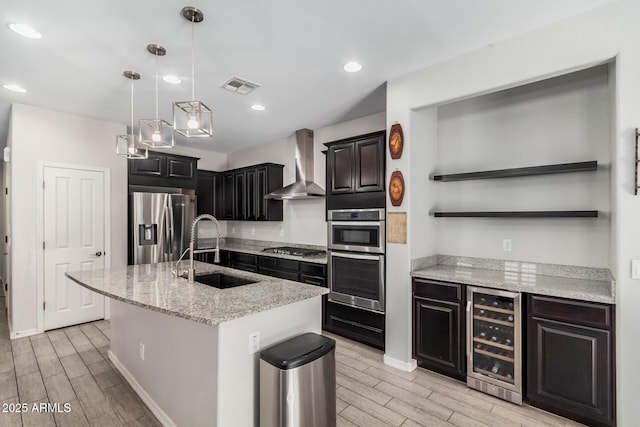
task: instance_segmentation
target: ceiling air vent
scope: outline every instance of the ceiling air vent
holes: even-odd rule
[[[248,93],[259,87],[261,85],[239,77],[238,76],[234,76],[222,85],[222,88],[243,95]]]

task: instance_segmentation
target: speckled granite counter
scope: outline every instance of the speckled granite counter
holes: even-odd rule
[[[287,255],[262,252],[266,248],[284,246],[288,246],[326,251],[326,247],[280,242],[257,241],[242,239],[230,239],[221,239],[220,248],[222,250],[252,254],[273,257],[288,259],[321,264],[327,264],[327,257],[326,253],[322,255],[300,257],[302,256]],[[215,239],[198,239],[198,248],[215,248]]]
[[[539,264],[494,260],[485,260],[491,262],[470,262],[483,259],[475,258],[457,259],[440,255],[423,259],[419,262],[414,262],[413,277],[462,283],[470,285],[550,296],[554,296],[587,301],[615,304],[615,283],[608,270],[569,266],[561,266],[546,264]],[[471,267],[477,264],[491,266],[497,269]],[[540,271],[554,272],[558,275],[539,274]],[[501,265],[506,268],[498,269]]]
[[[68,277],[87,288],[114,299],[170,315],[212,325],[268,310],[318,296],[328,293],[328,289],[324,288],[205,263],[196,262],[196,274],[201,274],[217,272],[254,280],[256,283],[228,289],[219,289],[197,283],[189,284],[186,279],[174,277],[171,271],[174,263],[165,263],[129,266],[120,268],[67,273]],[[186,263],[181,263],[181,269],[186,268]]]

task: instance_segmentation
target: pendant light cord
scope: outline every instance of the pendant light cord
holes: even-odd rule
[[[131,110],[131,134],[133,137],[134,133],[134,87],[133,83],[134,81],[133,77],[130,77],[131,83]]]
[[[192,101],[195,101],[195,47],[194,26],[195,14],[193,14],[191,19],[192,23],[191,29],[192,41]]]
[[[155,117],[157,121],[159,117],[158,110],[158,52],[156,49],[155,58],[155,109]]]

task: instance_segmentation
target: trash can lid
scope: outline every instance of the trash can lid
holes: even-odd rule
[[[335,349],[335,342],[333,339],[313,333],[305,333],[270,347],[260,352],[261,359],[282,370],[290,370],[307,364],[325,355]]]

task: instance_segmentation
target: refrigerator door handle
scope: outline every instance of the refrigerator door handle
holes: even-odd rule
[[[168,243],[167,247],[168,249],[168,256],[167,260],[171,260],[171,255],[173,252],[173,248],[172,246],[174,242],[174,217],[173,212],[172,199],[170,195],[167,199],[167,203],[165,207],[167,211],[168,219],[167,235],[168,239]]]

